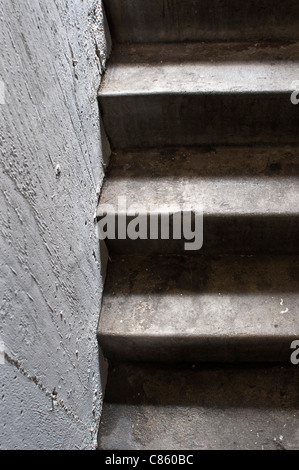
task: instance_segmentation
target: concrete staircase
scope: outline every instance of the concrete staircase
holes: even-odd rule
[[[288,0],[283,3],[277,1],[165,0],[106,0],[106,10],[114,44],[112,56],[98,97],[105,128],[113,150],[98,209],[99,222],[107,214],[113,217],[115,208],[119,228],[122,221],[126,230],[133,218],[128,206],[143,207],[142,220],[149,222],[157,207],[179,207],[182,212],[191,207],[193,219],[197,208],[203,209],[203,247],[197,251],[185,251],[186,239],[164,239],[160,225],[155,237],[132,240],[126,233],[106,240],[110,258],[98,331],[99,344],[110,366],[99,436],[99,449],[299,449],[298,379],[299,367],[291,364],[291,343],[299,337],[299,194],[298,179],[299,107],[290,103],[295,81],[299,78],[299,2]],[[170,234],[174,225],[175,211],[170,219]],[[126,206],[119,206],[119,197],[126,198]]]

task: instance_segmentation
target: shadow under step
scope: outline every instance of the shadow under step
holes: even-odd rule
[[[154,42],[201,41],[240,40],[248,40],[257,41],[262,39],[283,40],[299,39],[299,6],[297,0],[287,0],[283,2],[276,0],[231,0],[227,2],[220,0],[211,0],[207,2],[200,0],[155,0],[153,8],[153,0],[105,0],[105,7],[113,40],[120,42],[137,42],[141,43]]]
[[[100,232],[105,239],[110,253],[123,253],[139,255],[153,254],[224,253],[257,254],[299,253],[299,215],[298,146],[259,146],[255,147],[211,147],[187,148],[183,147],[140,150],[112,154],[110,167],[103,188],[97,213],[98,221],[102,221]],[[182,218],[185,213],[191,218]]]
[[[173,257],[162,256],[158,257],[113,257],[109,264],[98,330],[98,340],[105,357],[110,361],[125,360],[141,361],[202,362],[245,362],[290,361],[292,342],[299,338],[298,292],[299,256],[283,256],[269,257],[265,256]]]
[[[105,396],[99,434],[99,449],[106,450],[246,450],[299,450],[299,414],[298,410],[299,396],[298,388],[299,368],[294,366],[268,365],[242,365],[238,366],[193,364],[187,365],[179,365],[124,363],[111,366]]]

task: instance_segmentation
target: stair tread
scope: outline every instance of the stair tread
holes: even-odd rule
[[[126,196],[127,207],[135,203],[148,212],[165,205],[170,209],[179,206],[183,210],[190,206],[195,209],[202,206],[204,214],[224,215],[228,214],[297,215],[299,211],[298,158],[298,148],[290,146],[280,147],[226,147],[204,148],[150,149],[142,151],[119,152],[112,156],[110,169],[102,191],[98,212],[100,214],[105,204],[110,204],[117,208],[119,196]]]
[[[256,350],[265,343],[265,357],[271,353],[271,345],[277,339],[283,340],[279,347],[286,348],[284,352],[289,357],[291,340],[299,336],[299,319],[298,314],[299,296],[298,289],[299,267],[299,256],[199,256],[195,257],[173,256],[151,257],[114,257],[109,266],[98,332],[100,344],[108,354],[138,358],[147,357],[147,348],[155,357],[187,357],[202,344],[219,346],[223,351],[225,358],[225,341],[229,338],[237,341],[233,347],[237,347],[247,340],[256,342]]]
[[[223,93],[290,92],[295,91],[292,82],[298,80],[299,50],[299,42],[277,44],[267,43],[237,43],[201,43],[126,45],[117,45],[114,49],[99,93],[101,99],[108,96],[123,95],[176,93]]]
[[[120,364],[110,369],[99,433],[99,449],[152,450],[166,449],[170,450],[233,449],[263,449],[268,450],[299,449],[298,434],[298,367],[276,365],[220,366],[216,365],[170,366],[159,364]]]

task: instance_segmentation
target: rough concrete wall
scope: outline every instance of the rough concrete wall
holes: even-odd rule
[[[1,46],[0,79],[5,87],[5,104],[0,104],[0,163],[1,179],[0,183],[1,319],[0,339],[5,343],[5,364],[0,366],[1,389],[0,402],[0,449],[95,449],[97,429],[102,405],[96,333],[102,291],[101,256],[94,229],[93,218],[104,172],[103,167],[110,151],[100,128],[97,99],[97,93],[110,45],[104,23],[101,0],[1,0],[0,23],[0,42]]]

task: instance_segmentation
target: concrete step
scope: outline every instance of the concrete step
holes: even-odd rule
[[[284,45],[237,43],[204,44],[200,43],[185,44],[153,45],[120,45],[115,48],[99,93],[99,101],[106,131],[113,148],[153,147],[167,145],[232,144],[277,143],[297,143],[299,139],[299,108],[291,103],[291,95],[297,87],[293,82],[298,81],[299,49],[298,43]]]
[[[205,366],[197,364],[185,366],[173,366],[157,364],[120,364],[110,369],[99,433],[99,449],[106,450],[246,450],[299,450],[299,432],[298,392],[299,368],[292,366],[263,365],[233,366]]]
[[[299,6],[297,0],[286,0],[282,2],[275,0],[232,0],[228,1],[216,0],[203,1],[199,0],[154,0],[154,8],[152,0],[105,0],[105,6],[113,39],[119,42],[170,42],[189,41],[258,40],[265,39],[276,40],[299,39]]]
[[[299,253],[299,221],[298,148],[295,146],[259,147],[245,147],[167,148],[119,152],[112,156],[110,166],[102,192],[97,214],[99,220],[104,219],[106,212],[117,220],[126,217],[124,239],[118,239],[118,224],[111,236],[106,240],[110,253],[125,253],[141,255],[159,253],[187,253],[197,247],[194,245],[186,250],[187,235],[179,240],[172,239],[175,218],[170,217],[170,239],[162,239],[160,221],[157,239],[150,238],[151,218],[154,214],[167,211],[178,214],[191,208],[193,216],[203,210],[203,246],[197,253],[238,253],[242,254],[271,253]],[[147,239],[129,239],[128,226],[134,218],[129,210],[132,206],[144,217],[143,222],[147,225],[145,234],[140,233]],[[201,224],[196,229],[196,240],[200,239],[199,231]]]
[[[212,362],[245,362],[290,361],[292,341],[299,338],[298,292],[299,256],[283,256],[269,257],[265,256],[173,257],[130,257],[113,257],[109,266],[98,330],[99,344],[109,361],[127,360],[131,361]]]

